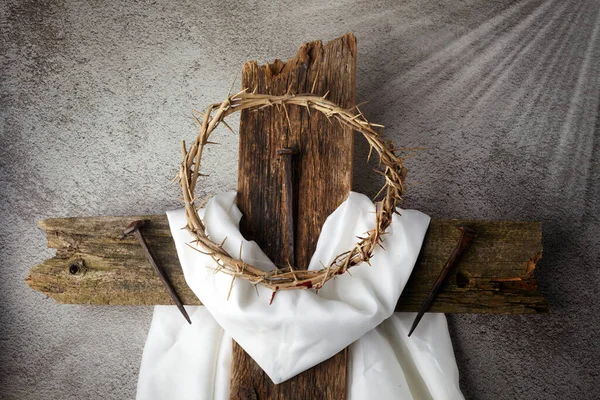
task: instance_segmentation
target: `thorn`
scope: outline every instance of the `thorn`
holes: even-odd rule
[[[310,109],[309,104],[311,103],[307,101],[306,105],[305,106],[307,110],[308,115],[310,118],[311,112],[310,114]]]
[[[243,94],[247,92],[247,88],[244,88],[244,89],[240,91],[232,96],[231,95],[231,99],[235,99],[236,98],[242,94]]]
[[[366,119],[364,116],[364,115],[360,109],[358,105],[355,107],[357,111],[359,116],[363,118],[363,120],[367,120]]]
[[[224,268],[220,265],[218,265],[216,269],[215,267],[214,270],[213,274],[216,274]]]
[[[228,237],[225,237],[219,245],[219,247],[220,247],[222,248]]]
[[[376,197],[373,197],[372,201],[375,201],[383,192],[387,187],[387,185],[384,185],[375,196]],[[376,205],[376,213],[378,212],[377,209],[377,202]]]
[[[201,250],[195,247],[194,247],[188,243],[185,244],[194,250],[197,251],[202,254],[206,255],[211,256],[212,254]]]
[[[202,121],[199,120],[193,112],[192,115],[192,116],[195,121],[198,125],[202,126]],[[200,113],[202,112],[196,111],[200,116],[204,119],[204,114]]]
[[[228,293],[227,297],[227,301],[229,300],[231,292],[232,292],[232,289],[236,278],[234,275],[232,278],[230,287]]]
[[[225,127],[235,135],[236,134],[234,130],[223,120],[220,122],[225,125]]]
[[[376,168],[373,168],[373,170],[374,172],[383,176],[386,177],[385,173],[382,171]]]
[[[367,159],[367,164],[370,161],[372,154],[374,148],[373,145],[370,145],[369,153]]]
[[[228,95],[227,97],[230,98],[231,94],[232,91],[235,84],[236,83],[239,72],[237,72],[234,78],[234,80],[229,90]]]
[[[358,107],[362,106],[369,103],[369,101],[365,101],[363,102],[362,102],[356,105],[355,107],[358,109]]]

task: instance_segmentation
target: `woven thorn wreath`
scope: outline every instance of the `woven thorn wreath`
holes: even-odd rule
[[[385,142],[375,128],[384,128],[380,125],[370,124],[357,106],[350,110],[344,109],[323,97],[310,94],[287,94],[280,96],[251,93],[243,90],[222,102],[210,105],[204,114],[195,111],[194,117],[200,128],[199,134],[188,150],[182,141],[182,152],[183,158],[177,178],[182,189],[186,212],[187,228],[200,248],[191,247],[212,257],[217,266],[215,270],[232,275],[231,288],[236,278],[246,280],[255,285],[259,284],[273,290],[273,295],[280,290],[320,288],[331,278],[343,274],[352,267],[364,262],[368,263],[376,246],[381,246],[382,236],[391,223],[393,214],[404,190],[404,181],[407,171],[403,166],[403,160],[395,152],[408,149],[395,148],[391,142]],[[369,159],[374,149],[380,158],[379,168],[374,170],[385,177],[385,183],[374,199],[383,198],[376,202],[376,227],[362,235],[353,248],[337,256],[331,264],[318,270],[295,270],[291,265],[267,272],[234,257],[224,250],[223,243],[212,242],[207,235],[205,227],[197,211],[206,204],[206,200],[197,205],[194,193],[200,174],[201,159],[204,147],[213,143],[208,140],[211,134],[221,123],[233,132],[224,120],[229,115],[244,110],[259,110],[266,107],[277,107],[280,111],[285,113],[291,130],[291,124],[287,115],[287,106],[299,106],[322,113],[332,122],[337,121],[343,126],[361,133],[370,145]]]

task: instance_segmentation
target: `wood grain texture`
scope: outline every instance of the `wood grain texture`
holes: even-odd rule
[[[300,400],[307,399],[346,399],[346,383],[347,379],[346,368],[347,348],[333,357],[289,380],[278,385],[274,385],[254,361],[240,346],[236,345],[233,350],[238,352],[234,358],[239,365],[245,366],[245,368],[234,368],[232,363],[231,388],[230,399],[265,399],[288,400],[296,399]]]
[[[284,176],[281,159],[277,154],[278,149],[288,147],[296,149],[298,153],[293,159],[293,168],[295,177],[296,209],[295,257],[297,269],[306,269],[316,246],[321,227],[326,218],[347,196],[352,186],[353,133],[337,124],[330,123],[324,115],[314,111],[309,114],[304,107],[287,107],[287,114],[274,106],[257,111],[243,111],[241,115],[238,178],[238,205],[244,216],[239,227],[246,238],[256,241],[277,266],[286,266],[289,258],[287,246],[288,241],[285,217]],[[303,44],[299,50],[297,56],[285,62],[278,60],[271,64],[260,66],[255,62],[249,62],[244,65],[242,75],[242,86],[260,93],[275,95],[282,95],[289,91],[295,93],[313,92],[318,95],[327,95],[328,99],[346,108],[352,107],[355,101],[356,39],[351,33],[323,45],[320,41]]]
[[[146,260],[138,242],[132,236],[120,240],[123,229],[132,219],[144,219],[148,221],[144,228],[144,235],[157,260],[166,270],[184,304],[202,305],[185,282],[165,215],[144,216],[62,218],[42,220],[40,225],[48,240],[48,247],[56,249],[56,256],[32,267],[26,281],[30,287],[62,304],[139,305],[172,304],[158,277]],[[460,313],[524,314],[548,312],[548,306],[543,296],[538,292],[535,275],[530,273],[542,255],[542,231],[540,222],[484,221],[473,221],[433,218],[412,274],[399,300],[396,311],[417,311],[431,288],[457,240],[458,232],[454,227],[465,224],[476,230],[477,236],[459,262],[454,273],[450,274],[432,306],[433,312]],[[81,266],[79,272],[71,275],[69,268],[73,263]]]
[[[248,240],[255,240],[276,265],[285,266],[295,258],[295,269],[306,269],[314,252],[322,226],[328,216],[346,199],[352,184],[353,132],[329,121],[325,116],[317,112],[309,113],[304,107],[289,107],[285,110],[270,107],[257,111],[243,111],[240,120],[240,133],[237,204],[244,216],[240,224],[240,230]],[[285,62],[278,60],[271,64],[260,66],[255,62],[245,63],[242,73],[242,86],[261,94],[280,95],[287,93],[312,93],[323,96],[345,108],[351,108],[355,103],[356,71],[356,39],[352,33],[324,44],[318,41],[303,44],[295,57]],[[344,399],[346,390],[346,351],[276,386],[256,363],[234,342],[233,349],[230,399]],[[286,212],[285,177],[283,161],[276,152],[283,148],[291,148],[297,152],[292,161],[295,209],[291,213],[294,223],[294,250],[290,250],[288,227],[292,222]]]

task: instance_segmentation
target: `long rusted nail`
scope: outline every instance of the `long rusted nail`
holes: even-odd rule
[[[293,182],[292,159],[293,155],[297,153],[293,148],[282,148],[277,151],[278,155],[283,158],[283,164],[285,179],[284,186],[285,184],[285,191],[286,205],[285,216],[288,235],[288,243],[289,263],[292,268],[295,268],[295,251],[294,247],[295,241],[294,234],[295,236],[294,209],[294,189]]]
[[[182,314],[189,324],[192,323],[190,318],[168,278],[164,272],[157,264],[154,257],[145,240],[140,230],[140,229],[146,222],[142,220],[135,220],[128,225],[123,232],[124,235],[128,235],[133,234],[138,240],[148,260],[161,279],[162,282],[171,297]]]
[[[413,323],[408,336],[410,337],[425,313],[429,310],[447,275],[457,262],[462,254],[468,246],[475,235],[475,231],[467,227],[462,226],[457,228],[461,232],[459,240],[456,246],[443,268],[433,288],[422,306]]]

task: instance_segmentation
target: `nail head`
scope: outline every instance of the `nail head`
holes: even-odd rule
[[[144,220],[137,220],[130,222],[130,224],[124,229],[123,234],[126,235],[130,234],[137,230],[143,226],[144,226],[145,222]]]
[[[277,150],[277,154],[280,156],[284,156],[297,154],[297,152],[295,149],[291,148],[281,148]]]

